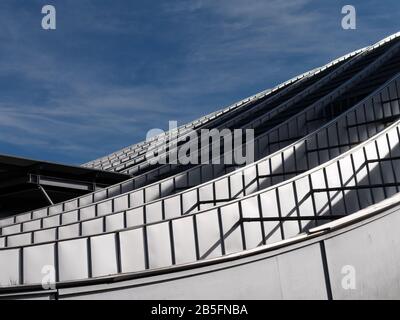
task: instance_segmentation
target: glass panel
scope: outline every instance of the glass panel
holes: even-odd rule
[[[346,130],[346,126],[347,127],[344,123],[343,118],[340,118],[335,120],[335,122],[328,126],[327,131],[328,129],[328,140],[330,147],[341,144],[338,135],[338,128],[342,128],[339,130]]]
[[[74,200],[66,202],[65,203],[64,205],[65,211],[70,210],[76,209],[78,207],[77,202],[77,200]]]
[[[348,128],[350,138],[350,142],[358,142],[357,133],[357,127],[351,127],[353,128]],[[356,121],[355,117],[355,113],[353,112],[351,112],[347,114],[348,123],[347,123],[349,126],[354,125]]]
[[[327,166],[326,169],[327,180],[329,188],[337,187],[341,187],[340,178],[338,170],[337,163],[336,162]]]
[[[215,182],[215,185],[216,199],[221,199],[219,200],[225,199],[229,199],[229,193],[228,180],[226,177]]]
[[[252,166],[244,170],[245,188],[246,186],[246,194],[250,194],[253,192],[257,191],[258,186],[257,185],[257,181],[256,166]]]
[[[297,207],[294,196],[295,196],[293,187],[291,183],[279,187],[281,214],[282,217],[298,217]],[[284,221],[282,224],[285,238],[294,236],[300,232],[300,225],[298,221]]]
[[[144,203],[144,199],[143,196],[144,192],[143,190],[139,190],[139,191],[134,192],[130,194],[130,201],[131,207],[135,207],[143,204]]]
[[[85,220],[93,218],[96,216],[95,213],[95,205],[90,205],[92,206],[85,207],[80,209],[80,218],[81,220]]]
[[[354,166],[356,174],[357,182],[358,185],[368,184],[368,175],[367,168],[363,151],[363,149],[359,149],[354,151],[352,155],[353,159]]]
[[[233,204],[221,207],[221,218],[222,222],[223,234],[225,249],[225,253],[228,254],[234,253],[243,250],[242,237],[240,223],[240,219],[239,208],[238,203],[233,203]]]
[[[74,224],[60,227],[59,230],[59,239],[62,239],[71,238],[77,237],[81,234],[79,234],[80,228],[78,223],[76,224]]]
[[[268,161],[266,160],[263,161],[257,164],[258,168],[258,171],[259,175],[268,175],[270,174],[269,165]]]
[[[290,183],[283,185],[278,188],[280,204],[281,211],[281,215],[282,217],[297,216],[295,199],[294,198],[294,191],[291,183]]]
[[[331,203],[331,214],[338,215],[344,215],[346,212],[346,208],[343,200],[342,193],[343,195],[342,191],[331,191],[333,192],[329,192],[329,196]]]
[[[324,174],[322,169],[315,171],[311,174],[311,177],[313,189],[326,189]]]
[[[276,174],[284,172],[283,171],[283,165],[282,161],[281,154],[277,154],[271,158],[271,169],[272,174]],[[283,176],[276,176],[278,177],[273,177],[272,180],[274,184],[282,181],[283,180]]]
[[[122,232],[120,232],[121,261],[122,272],[131,272],[143,270],[145,269],[145,258],[143,236],[143,232],[142,228],[138,228]]]
[[[88,195],[80,197],[79,202],[80,206],[84,206],[92,203],[92,194],[88,194]]]
[[[199,185],[201,183],[200,176],[200,170],[198,167],[197,169],[189,171],[188,173],[189,181],[189,185],[192,186]]]
[[[192,216],[184,218],[178,219],[173,221],[173,231],[175,250],[175,258],[177,264],[181,264],[196,261],[196,251],[194,233],[193,220]]]
[[[351,159],[349,156],[345,156],[347,157],[341,159],[339,162],[341,172],[342,176],[342,180],[345,186],[354,186],[355,184],[354,175],[352,167]]]
[[[170,240],[169,227],[169,223],[161,223],[153,225],[147,227],[147,235],[149,254],[149,264],[150,268],[156,268],[168,266],[172,265],[171,254]]]
[[[115,214],[110,215],[106,217],[106,231],[108,232],[123,229],[124,227],[124,214],[122,211],[121,213]]]
[[[289,131],[289,128],[292,127],[292,128],[295,126],[289,126],[289,123],[285,123],[280,126],[278,130],[279,134],[279,140],[286,140],[290,137],[288,135]]]
[[[397,127],[388,132],[388,138],[392,157],[399,157],[400,155],[400,151],[399,140],[397,132]]]
[[[208,184],[199,188],[199,193],[200,201],[207,201],[214,200],[213,191],[213,184]],[[196,194],[196,191],[193,191],[192,194]],[[185,202],[185,195],[183,198]]]
[[[121,184],[122,188],[122,193],[125,193],[132,190],[133,189],[133,185],[132,181],[128,181],[124,182]]]
[[[271,178],[269,177],[262,177],[270,174],[269,167],[269,163],[268,161],[264,161],[258,165],[259,188],[260,190],[263,189],[268,188],[270,185],[271,187]]]
[[[47,228],[57,226],[60,224],[60,219],[61,215],[56,215],[51,217],[45,218],[43,220],[43,228]]]
[[[324,192],[320,192],[314,193],[314,197],[316,212],[317,215],[324,215],[328,213],[329,213],[329,207],[328,194],[325,190]]]
[[[198,231],[199,243],[200,259],[205,259],[214,257],[221,256],[221,243],[217,210],[212,210],[214,211],[205,212],[197,215],[197,227]]]
[[[319,148],[324,148],[328,146],[328,142],[327,133],[326,129],[322,129],[321,131],[317,133],[318,144]]]
[[[365,123],[366,121],[366,120],[363,107],[358,107],[356,111],[357,124],[358,123]],[[367,134],[367,127],[364,125],[360,126],[358,126],[358,130],[360,137],[361,140],[363,140],[367,139],[368,135]]]
[[[54,244],[45,244],[47,245],[33,246],[24,248],[23,253],[24,258],[23,261],[24,283],[27,284],[41,284],[43,279],[44,275],[41,271],[47,272],[50,270],[54,270],[55,266],[55,255]]]
[[[60,281],[66,281],[73,280],[84,279],[88,278],[88,272],[87,239],[86,238],[80,239],[66,241],[62,241],[58,243],[58,250],[59,272]]]
[[[0,250],[0,286],[4,287],[16,285],[20,284],[19,265],[19,253],[20,249],[10,249],[8,250]]]
[[[208,181],[213,179],[212,168],[212,166],[210,165],[204,165],[201,167],[202,173],[202,177],[203,181]]]
[[[104,190],[96,191],[94,194],[94,198],[95,202],[102,201],[100,200],[106,199],[106,189]]]
[[[259,158],[262,155],[266,154],[268,150],[267,148],[269,139],[268,140],[268,136],[262,136],[260,139],[256,140],[258,142],[259,146],[258,148],[259,152]]]
[[[77,210],[74,211],[62,214],[62,224],[68,224],[73,223],[78,221],[78,214]]]
[[[104,221],[103,218],[98,218],[98,219],[87,221],[82,222],[82,235],[85,236],[90,235],[99,234],[103,232],[103,225]]]
[[[182,173],[180,174],[174,178],[175,182],[175,187],[178,188],[182,188],[187,187],[186,173]]]
[[[23,223],[23,225],[22,229],[24,232],[34,230],[40,229],[41,225],[41,221],[39,220],[34,220],[32,221],[31,221]]]
[[[161,201],[157,201],[157,202],[150,204],[146,205],[146,223],[149,223],[158,221],[162,220],[162,203]]]
[[[118,273],[117,266],[117,257],[115,243],[115,233],[105,235],[93,237],[91,239],[91,248],[92,270],[92,275],[93,277],[110,275]]]
[[[296,168],[295,167],[295,160],[294,149],[293,147],[283,152],[284,156],[284,162],[285,166],[284,168],[284,172],[294,172]]]
[[[9,218],[0,220],[0,224],[1,226],[5,226],[11,224],[15,223],[14,222],[14,217]]]
[[[108,188],[108,195],[109,197],[113,197],[119,195],[120,193],[120,184],[117,185],[113,186],[112,186]]]
[[[297,221],[284,221],[282,224],[283,227],[284,237],[286,239],[293,237],[299,234],[300,233],[300,229],[299,222]]]
[[[380,168],[381,164],[377,161],[378,162],[370,163],[368,165],[370,176],[370,183],[373,184],[381,184],[383,183]]]
[[[278,130],[272,130],[274,131],[270,131],[269,134],[268,133],[270,143],[275,142],[279,141],[278,140]]]
[[[146,202],[148,202],[159,198],[160,197],[160,193],[159,184],[155,184],[157,185],[154,185],[146,187],[145,191],[146,197]]]
[[[241,201],[242,203],[242,212],[243,218],[259,218],[260,216],[259,210],[257,197],[250,197],[252,198],[248,198]]]
[[[132,227],[141,225],[144,223],[143,220],[143,207],[139,207],[128,211],[126,213],[127,223],[127,227]]]
[[[377,138],[377,140],[376,140],[380,158],[384,158],[389,156],[389,149],[387,141],[387,135],[385,134]]]
[[[114,202],[114,212],[117,212],[125,210],[128,208],[128,195],[123,195],[125,196],[118,197],[113,200]]]
[[[260,197],[263,217],[279,217],[279,213],[277,204],[276,193],[275,189],[272,190],[259,195]],[[276,241],[281,240],[280,235],[281,231],[280,226],[280,221],[272,222],[264,222],[264,226],[265,238],[266,243],[271,243]],[[247,238],[246,243],[247,245]]]
[[[378,159],[377,154],[376,148],[374,143],[372,142],[364,146],[366,154],[368,160],[373,160]]]
[[[167,219],[177,217],[181,215],[181,210],[180,197],[178,196],[174,196],[169,198],[164,199],[165,214],[165,218]]]
[[[110,200],[108,201],[102,202],[97,204],[97,210],[98,216],[100,216],[108,214],[113,212],[112,209],[112,201]]]
[[[281,233],[281,224],[277,221],[269,221],[263,223],[264,227],[265,237],[265,243],[267,244],[271,244],[282,240]]]
[[[214,203],[204,203],[199,206],[199,208],[192,212],[202,211],[205,211],[211,209],[215,207]],[[223,203],[221,202],[218,204],[220,205]]]
[[[16,224],[7,227],[3,227],[2,232],[3,235],[13,234],[21,232],[21,224]]]
[[[246,249],[249,249],[254,248],[261,244],[262,240],[262,237],[261,222],[256,221],[254,222],[247,222],[243,223],[244,232],[245,236]]]
[[[16,218],[16,222],[22,222],[27,221],[31,219],[31,214],[30,212],[25,214],[19,215],[17,215]]]
[[[7,243],[9,247],[16,246],[22,246],[26,245],[31,244],[31,241],[32,237],[31,233],[25,233],[23,234],[19,234],[11,236],[8,236]]]
[[[56,229],[54,228],[50,229],[49,229],[38,231],[37,230],[34,234],[34,243],[38,243],[51,241],[55,241],[56,239]]]
[[[197,190],[193,190],[189,192],[187,192],[182,194],[183,214],[189,213],[190,212],[196,209],[196,207],[198,204],[197,194]]]
[[[173,180],[171,179],[167,181],[161,183],[161,191],[162,197],[166,196],[172,193],[173,191]]]
[[[33,212],[33,219],[36,219],[41,218],[47,216],[47,209],[40,209],[42,210],[37,210]]]
[[[262,216],[265,217],[269,217],[273,216],[275,217],[279,216],[275,191],[273,188],[273,190],[265,192],[261,194],[260,193],[260,197],[262,212]]]
[[[309,141],[312,139],[308,140],[307,141],[307,150],[309,150],[307,154],[308,163],[310,168],[311,168],[315,167],[319,165],[318,154],[314,147],[310,146]],[[312,140],[314,137],[313,135]]]
[[[230,176],[231,190],[231,194],[232,198],[236,197],[243,196],[243,188],[242,173],[240,172],[241,173],[237,173]]]

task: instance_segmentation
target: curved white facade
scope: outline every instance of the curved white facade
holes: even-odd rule
[[[355,298],[396,298],[400,296],[398,265],[400,261],[393,249],[400,240],[397,234],[400,180],[400,41],[397,33],[370,47],[359,50],[222,110],[177,129],[178,143],[168,147],[180,150],[189,131],[207,128],[254,129],[255,162],[244,166],[202,164],[196,165],[152,164],[146,154],[152,149],[165,158],[170,135],[164,134],[86,164],[86,167],[132,174],[131,178],[123,182],[74,199],[0,220],[0,297],[66,299],[70,298],[177,299],[282,299],[301,298],[332,299]],[[54,286],[47,290],[44,270],[54,270]]]

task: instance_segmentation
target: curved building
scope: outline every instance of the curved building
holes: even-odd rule
[[[260,93],[180,127],[87,163],[78,168],[9,157],[0,159],[0,165],[11,183],[4,185],[5,194],[23,190],[32,185],[39,194],[30,194],[29,199],[41,196],[47,204],[27,200],[29,208],[17,206],[1,210],[0,229],[0,298],[31,299],[362,299],[400,298],[400,255],[396,249],[400,241],[397,229],[400,223],[400,34],[395,34],[371,46],[358,50]],[[171,162],[172,155],[194,146],[203,152],[220,149],[221,138],[204,146],[188,138],[204,129],[252,130],[253,161],[243,164],[229,162],[225,149],[219,156],[220,163],[203,162],[197,154],[193,163]],[[21,185],[15,175],[23,167],[29,179]],[[244,141],[232,151],[238,152],[250,142]]]

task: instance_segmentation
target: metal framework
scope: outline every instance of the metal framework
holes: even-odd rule
[[[395,232],[385,235],[385,228],[391,231],[400,220],[397,216],[400,209],[400,47],[398,33],[369,47],[356,51],[268,90],[174,130],[179,142],[170,145],[171,132],[131,146],[86,164],[82,167],[133,174],[117,184],[97,189],[87,181],[50,179],[43,174],[29,173],[30,183],[37,183],[49,202],[48,206],[0,219],[0,297],[36,297],[52,298],[85,297],[110,297],[111,292],[124,298],[147,297],[161,298],[202,297],[211,289],[225,297],[205,274],[213,275],[215,283],[222,283],[232,289],[230,298],[240,298],[244,291],[256,297],[279,298],[307,297],[330,298],[357,297],[357,293],[350,295],[340,289],[337,276],[331,270],[340,270],[340,264],[352,258],[360,273],[361,285],[372,279],[362,263],[368,255],[368,246],[355,255],[353,243],[365,246],[363,229],[371,233],[370,246],[385,261],[391,243],[400,243],[400,238]],[[255,162],[245,166],[204,164],[196,165],[161,164],[152,166],[145,154],[153,149],[165,158],[169,150],[182,148],[189,131],[204,128],[255,128]],[[386,272],[392,281],[373,280],[374,288],[358,292],[358,297],[373,297],[376,292],[386,292],[388,297],[400,297],[400,286],[396,286],[400,274],[385,270],[384,264],[373,262],[375,272]],[[70,200],[55,203],[42,187],[47,185],[71,186],[93,192]],[[56,290],[42,291],[43,266],[52,266],[55,271]],[[263,284],[280,290],[264,289],[257,284],[256,278],[265,267]],[[308,268],[312,271],[308,288],[301,277]],[[179,285],[182,296],[175,292],[168,296],[168,288]],[[235,275],[249,279],[238,289]],[[184,277],[192,279],[197,291],[183,281]],[[351,244],[347,250],[343,244],[350,239]]]

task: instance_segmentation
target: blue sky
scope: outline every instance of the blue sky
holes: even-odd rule
[[[169,120],[177,120],[179,125],[282,82],[298,74],[326,63],[338,56],[375,42],[399,30],[400,0],[331,1],[293,0],[185,0],[154,1],[102,0],[0,0],[0,153],[73,164],[83,163],[144,139],[148,130],[154,128],[167,128]],[[41,7],[46,4],[53,4],[57,11],[57,31],[44,31],[41,27]],[[353,4],[357,10],[357,30],[343,30],[341,26],[341,7],[346,4]]]

